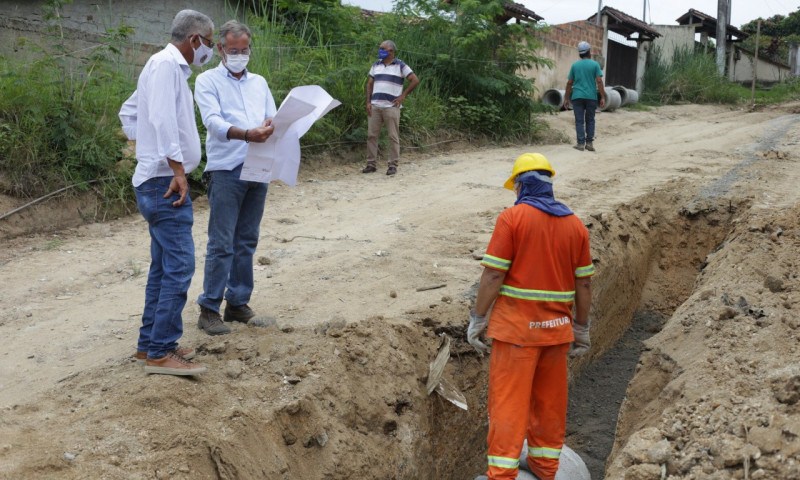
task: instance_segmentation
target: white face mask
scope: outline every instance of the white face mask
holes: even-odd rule
[[[235,74],[242,72],[246,67],[248,63],[249,59],[249,55],[243,54],[234,55],[226,54],[225,63],[226,68],[230,71]]]
[[[206,64],[210,61],[213,56],[214,50],[203,43],[202,39],[200,39],[200,46],[194,50],[194,58],[192,64],[198,66],[202,66]]]

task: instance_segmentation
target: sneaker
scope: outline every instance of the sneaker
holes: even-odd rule
[[[585,147],[585,144],[581,143],[579,143],[573,146],[573,148],[580,151],[584,151]]]
[[[190,360],[195,357],[196,353],[194,349],[189,347],[180,347],[180,345],[177,349],[173,350],[173,352],[185,359]],[[147,351],[137,351],[135,354],[135,360],[138,365],[144,365],[146,361],[147,357]]]
[[[224,324],[221,317],[218,312],[209,309],[201,306],[201,312],[198,321],[198,327],[209,335],[221,335],[231,333],[231,328]]]
[[[595,150],[595,149],[592,142],[587,142],[585,146],[585,148],[587,151],[591,151],[594,152]]]
[[[386,175],[387,175],[391,176],[396,174],[397,172],[397,168],[394,166],[390,166],[387,170]]]
[[[207,372],[207,367],[192,362],[178,355],[174,352],[168,352],[165,357],[157,359],[146,359],[144,371],[150,374],[161,374],[185,376],[198,375]]]
[[[376,172],[376,167],[373,165],[367,165],[362,171],[362,173],[368,174],[366,173],[372,173]]]
[[[227,302],[224,312],[224,322],[237,322],[246,323],[255,316],[255,312],[246,304],[239,306],[234,306],[228,303]]]

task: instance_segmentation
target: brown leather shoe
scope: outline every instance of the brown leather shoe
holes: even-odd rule
[[[174,352],[185,359],[190,360],[194,358],[196,353],[194,349],[189,347],[182,347],[178,346],[178,347]],[[134,356],[138,365],[144,365],[146,361],[147,357],[147,351],[137,351]]]
[[[169,352],[165,357],[157,359],[147,358],[144,369],[145,373],[154,374],[163,374],[185,376],[199,375],[207,371],[206,367],[187,360],[173,352]]]
[[[362,171],[362,173],[372,173],[376,172],[376,166],[372,165],[367,165]]]

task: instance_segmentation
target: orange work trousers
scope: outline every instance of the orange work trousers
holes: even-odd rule
[[[539,347],[523,347],[500,341],[494,340],[492,344],[489,375],[488,410],[489,415],[488,450],[488,476],[490,480],[515,479],[518,473],[519,461],[524,439],[527,434],[528,448],[527,463],[532,472],[541,480],[553,480],[558,469],[560,453],[563,445],[566,429],[567,397],[567,355],[570,343]]]

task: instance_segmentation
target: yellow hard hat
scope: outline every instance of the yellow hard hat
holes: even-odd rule
[[[542,170],[550,172],[551,178],[555,176],[555,172],[547,159],[544,155],[537,153],[526,153],[521,155],[515,160],[511,175],[505,183],[504,187],[510,190],[514,190],[515,179],[519,174],[530,171]]]

